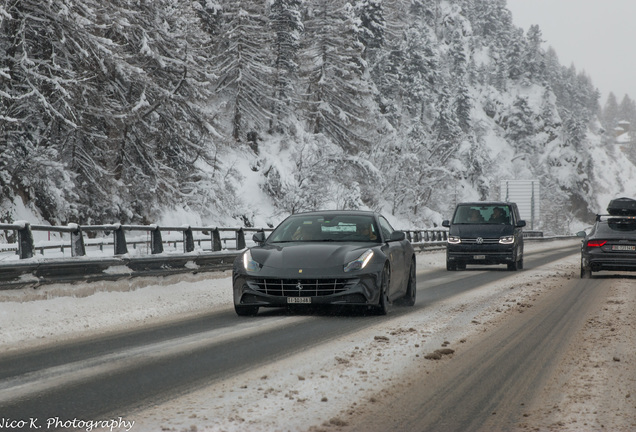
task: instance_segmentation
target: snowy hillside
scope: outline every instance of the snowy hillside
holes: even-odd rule
[[[242,0],[198,0],[187,3],[163,0],[143,4],[78,0],[42,4],[37,0],[28,0],[0,6],[0,188],[0,222],[26,221],[57,224],[139,223],[274,226],[290,213],[321,208],[359,208],[380,210],[398,227],[429,228],[440,224],[459,200],[498,199],[501,180],[539,180],[541,187],[541,213],[536,227],[548,233],[567,234],[587,225],[612,197],[631,196],[636,184],[636,169],[609,133],[628,109],[602,109],[591,77],[560,64],[556,52],[544,49],[540,28],[533,26],[526,32],[514,26],[505,1],[453,0],[273,0],[265,3]]]

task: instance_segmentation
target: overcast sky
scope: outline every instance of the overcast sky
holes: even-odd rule
[[[601,93],[600,105],[604,105],[610,91],[614,93],[619,104],[626,93],[632,100],[636,100],[636,0],[507,0],[508,9],[512,12],[514,24],[527,31],[530,25],[537,24],[541,29],[545,48],[552,46],[556,52],[561,64],[568,67],[573,64],[579,72],[584,71]]]

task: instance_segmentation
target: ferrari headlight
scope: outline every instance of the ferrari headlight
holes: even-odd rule
[[[258,263],[252,258],[251,251],[248,249],[243,255],[243,261],[244,269],[249,272],[254,272],[260,270],[261,267],[259,263]]]
[[[513,244],[514,242],[514,236],[502,236],[504,237],[500,237],[499,242],[501,244]]]
[[[457,244],[461,243],[461,240],[459,236],[449,236],[447,242],[451,244]]]
[[[344,267],[344,271],[347,272],[364,269],[363,268],[366,266],[373,256],[373,252],[370,248],[361,255],[356,259],[348,263]]]

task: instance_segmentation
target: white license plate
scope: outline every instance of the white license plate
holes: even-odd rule
[[[483,260],[485,259],[485,255],[474,255],[473,258],[475,260]]]
[[[300,304],[307,304],[311,303],[311,297],[288,297],[287,299],[287,303]]]
[[[624,245],[613,245],[612,248],[612,250],[617,251],[636,251],[636,246]]]

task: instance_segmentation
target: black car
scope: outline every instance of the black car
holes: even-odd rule
[[[636,271],[636,201],[628,198],[619,198],[611,201],[607,209],[609,214],[596,216],[596,221],[589,234],[582,232],[576,234],[583,237],[581,252],[581,267],[580,272],[581,278],[591,278],[592,272],[605,271]]]
[[[233,287],[235,311],[239,315],[256,315],[260,307],[285,307],[291,305],[335,305],[366,306],[381,314],[386,314],[388,304],[397,301],[414,306],[416,295],[416,261],[413,247],[401,231],[395,231],[384,217],[377,213],[364,211],[319,211],[295,214],[282,221],[266,239],[263,232],[256,233],[252,239],[258,244],[238,256],[233,265]]]
[[[446,266],[449,271],[465,269],[467,264],[487,265],[496,264],[506,264],[509,270],[523,269],[523,254],[524,246],[522,229],[526,224],[520,217],[517,204],[509,202],[467,202],[458,204],[454,212],[452,220],[444,220],[441,224],[449,229],[446,256]]]

